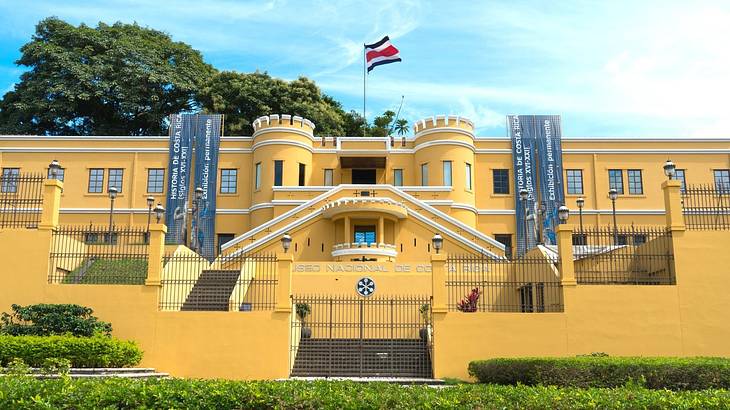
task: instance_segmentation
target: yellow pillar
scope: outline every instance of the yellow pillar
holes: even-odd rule
[[[432,281],[432,292],[433,300],[432,313],[447,313],[447,307],[446,276],[446,254],[432,254],[431,257]]]
[[[682,212],[681,195],[681,181],[677,180],[668,180],[662,183],[662,189],[664,193],[666,220],[667,227],[672,231],[685,231],[686,228]]]
[[[167,227],[163,224],[160,223],[150,224],[149,240],[147,278],[144,285],[151,286],[161,286],[161,276],[163,268],[163,261],[165,241],[165,235],[167,231]]]
[[[292,273],[293,255],[286,253],[279,253],[277,256],[277,280],[276,301],[275,312],[291,312],[290,295],[291,297],[291,281]]]
[[[378,235],[377,242],[380,243],[385,243],[384,232],[384,220],[383,216],[380,216],[378,222]]]
[[[58,226],[59,220],[61,193],[63,186],[63,182],[55,179],[48,179],[44,181],[43,192],[43,197],[41,219],[39,225],[39,229],[46,230],[50,230],[55,228]]]
[[[561,284],[564,286],[576,286],[577,282],[576,283],[572,242],[573,226],[565,224],[561,224],[557,226],[558,254],[559,252],[560,262],[559,266],[561,275]]]
[[[350,228],[350,220],[349,216],[345,216],[344,219],[344,232],[345,238],[344,236],[345,243],[350,243],[354,242],[354,239],[349,235],[351,235]]]

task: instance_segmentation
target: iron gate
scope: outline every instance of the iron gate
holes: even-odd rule
[[[345,296],[293,296],[293,302],[296,315],[292,315],[292,323],[290,359],[291,376],[316,377],[401,377],[432,378],[431,357],[432,353],[433,329],[431,325],[431,298],[423,296],[362,298]]]

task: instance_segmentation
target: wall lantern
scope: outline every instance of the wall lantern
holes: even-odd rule
[[[285,253],[288,252],[289,248],[290,248],[292,239],[290,235],[286,233],[282,236],[281,241],[281,243]]]
[[[665,175],[670,179],[668,180],[672,180],[675,175],[676,171],[676,167],[674,163],[669,159],[664,163],[663,167]]]
[[[158,203],[154,210],[156,217],[156,219],[157,223],[161,223],[160,222],[163,217],[165,213],[165,210],[163,206],[159,203]]]
[[[563,205],[559,207],[558,212],[558,216],[561,223],[564,223],[568,221],[569,215],[570,212],[568,207],[564,205]]]
[[[435,249],[437,254],[439,253],[443,246],[443,237],[438,233],[437,233],[433,236],[432,241],[432,242],[434,249]]]

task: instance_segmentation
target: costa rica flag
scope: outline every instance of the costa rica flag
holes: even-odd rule
[[[392,45],[388,36],[386,36],[381,40],[372,44],[365,44],[365,57],[368,73],[377,66],[401,61],[399,54],[399,50]]]

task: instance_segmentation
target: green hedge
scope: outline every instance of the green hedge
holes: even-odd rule
[[[630,382],[642,384],[650,389],[697,390],[715,388],[730,389],[730,359],[718,358],[652,358],[630,357],[576,357],[572,358],[503,358],[470,362],[468,370],[479,382],[506,385],[524,384],[529,385],[547,385],[567,387],[613,387],[622,386]]]
[[[68,359],[73,367],[126,367],[138,364],[142,357],[142,352],[133,341],[123,341],[103,336],[87,337],[61,336],[8,336],[0,335],[0,365],[5,366],[15,358],[21,359],[27,364],[34,367],[41,367],[48,358],[59,358]]]
[[[721,409],[730,405],[730,392],[723,390],[689,391],[677,392],[636,388],[598,389],[516,386],[478,385],[458,385],[440,389],[423,386],[404,387],[381,383],[329,382],[243,382],[239,381],[170,379],[164,380],[133,380],[113,378],[98,380],[58,379],[41,381],[26,377],[0,378],[0,408],[64,408],[83,409],[120,408],[231,409],[235,408],[252,409],[282,408],[289,409],[412,409],[428,408],[447,409],[513,409],[564,409],[587,408],[626,409],[664,408],[683,409]]]

